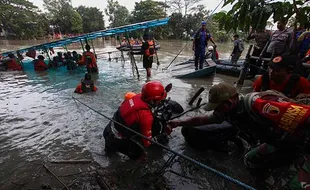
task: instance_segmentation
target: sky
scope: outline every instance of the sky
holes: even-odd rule
[[[72,0],[72,3],[73,7],[77,7],[81,5],[93,7],[97,7],[98,8],[104,12],[105,7],[106,9],[107,1],[105,0]],[[213,11],[216,7],[222,0],[202,0],[201,4],[204,4],[207,8],[209,10]],[[129,11],[131,12],[133,10],[135,3],[136,2],[140,2],[140,0],[118,0],[119,4],[126,6]],[[32,2],[41,9],[43,10],[43,0],[30,0],[28,1]],[[218,12],[222,10],[227,10],[229,6],[228,6],[223,9],[221,9],[223,3],[221,3],[221,4],[215,12]],[[108,23],[106,14],[105,16],[105,20],[107,24]],[[159,1],[163,1],[164,3],[164,0],[157,0]]]

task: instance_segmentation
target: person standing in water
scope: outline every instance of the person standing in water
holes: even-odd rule
[[[193,44],[192,48],[195,53],[195,70],[198,70],[198,59],[199,61],[199,69],[202,69],[205,57],[206,52],[206,48],[208,45],[208,41],[210,40],[214,45],[215,48],[216,46],[216,45],[212,38],[212,37],[209,31],[206,27],[206,21],[202,21],[202,26],[196,33],[194,37]]]
[[[153,61],[153,57],[155,52],[155,45],[153,41],[153,40],[150,39],[149,35],[145,34],[143,37],[144,41],[141,48],[143,56],[143,66],[146,70],[148,79],[150,76],[151,78],[151,70]]]
[[[82,94],[82,93],[93,92],[97,91],[97,87],[94,85],[94,81],[92,80],[91,79],[91,75],[88,73],[86,73],[84,79],[82,79],[80,84],[77,86],[75,91],[73,92],[77,93]]]
[[[95,53],[90,52],[90,47],[87,43],[87,45],[85,45],[86,52],[84,52],[82,57],[81,62],[85,64],[87,69],[87,72],[90,73],[98,73],[98,68],[96,58],[94,54]]]

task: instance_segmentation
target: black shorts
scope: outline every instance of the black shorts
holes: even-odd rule
[[[150,56],[143,56],[143,68],[147,69],[148,68],[152,68],[153,58],[153,56],[148,57]]]

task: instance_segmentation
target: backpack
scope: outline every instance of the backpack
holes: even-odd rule
[[[244,44],[243,44],[242,40],[238,40],[238,48],[240,52],[243,52],[244,48]]]

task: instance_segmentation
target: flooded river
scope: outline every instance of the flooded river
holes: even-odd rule
[[[103,52],[116,50],[114,44],[109,41],[96,41],[95,45],[98,56],[99,75],[94,78],[98,91],[94,93],[79,95],[72,92],[84,76],[85,69],[69,72],[63,67],[39,73],[34,72],[32,63],[24,62],[25,72],[0,72],[0,169],[0,189],[19,189],[23,187],[21,183],[40,184],[49,180],[49,185],[56,187],[57,180],[51,178],[41,178],[48,176],[42,169],[34,178],[32,174],[44,163],[48,163],[53,160],[71,160],[90,159],[104,170],[110,184],[117,189],[135,189],[134,184],[139,183],[137,178],[132,181],[119,179],[118,172],[122,172],[124,178],[133,174],[126,169],[143,167],[151,170],[151,167],[161,167],[169,154],[164,151],[151,149],[149,152],[151,165],[147,165],[129,161],[122,155],[106,156],[104,150],[104,141],[102,134],[104,127],[109,121],[73,100],[73,96],[95,109],[108,116],[112,115],[122,101],[125,93],[129,91],[139,92],[146,79],[146,74],[142,66],[140,56],[136,56],[137,63],[141,77],[139,81],[133,74],[130,63],[127,56],[125,63],[107,60],[108,55]],[[200,87],[205,87],[206,89],[202,96],[207,102],[207,91],[214,84],[224,81],[233,84],[238,78],[218,74],[207,78],[191,80],[182,80],[171,77],[171,70],[166,71],[162,69],[168,65],[187,42],[183,41],[160,41],[161,48],[158,53],[160,64],[158,69],[154,60],[151,80],[161,80],[164,85],[172,82],[173,86],[169,96],[186,108],[191,108],[187,105],[189,100]],[[233,157],[223,153],[205,152],[196,152],[186,145],[179,129],[172,133],[168,146],[174,150],[198,160],[205,164],[248,184],[253,185],[253,180],[243,166],[243,161],[241,157]],[[163,176],[171,189],[239,189],[223,179],[201,169],[195,168],[188,162],[177,158],[171,169],[190,176],[195,179],[188,179],[167,171]],[[4,51],[41,43],[37,41],[0,41],[0,51]],[[55,169],[55,173],[59,175],[73,171],[92,170],[92,167],[84,166],[50,166]],[[218,44],[218,50],[221,58],[228,58],[232,50],[232,44]],[[174,63],[178,63],[193,57],[190,42]],[[72,189],[95,189],[99,187],[92,184],[86,179],[80,187]],[[251,81],[246,81],[242,92],[251,91]],[[80,51],[79,44],[68,46],[69,51],[75,49]],[[111,57],[120,57],[119,52],[112,52]],[[184,117],[193,115],[196,113],[189,113]],[[55,51],[64,51],[62,48]]]

